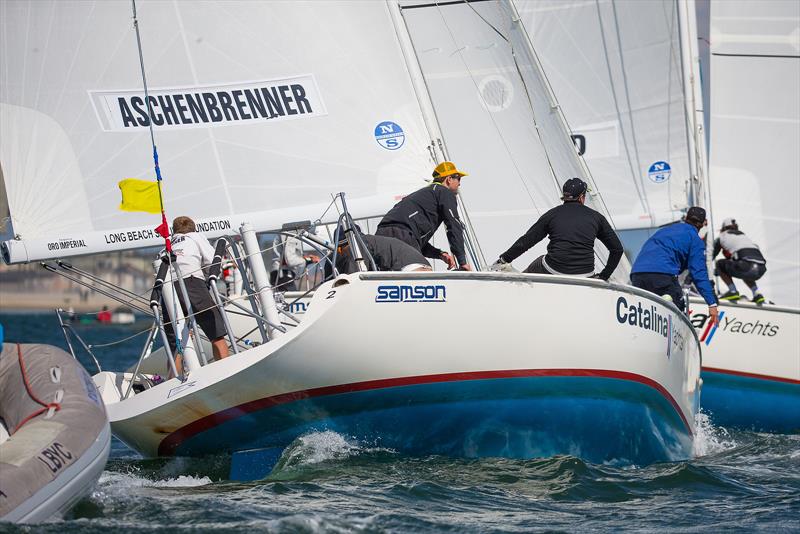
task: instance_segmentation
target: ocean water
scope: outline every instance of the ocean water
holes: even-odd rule
[[[32,526],[0,525],[0,532],[96,532],[146,530],[253,532],[533,532],[614,531],[708,532],[731,531],[800,532],[800,435],[774,435],[724,429],[701,413],[693,460],[634,468],[591,464],[570,456],[528,460],[409,457],[331,432],[317,432],[300,437],[284,453],[272,474],[264,480],[243,483],[227,480],[230,458],[224,455],[202,458],[144,459],[114,439],[111,458],[94,491],[63,520]],[[147,327],[143,323],[132,327],[77,328],[86,341],[95,346],[100,363],[109,370],[133,364],[144,340],[142,336],[106,348],[100,345],[133,335]],[[7,342],[40,342],[66,347],[53,314],[0,313]],[[80,358],[91,374],[95,370],[90,358]]]

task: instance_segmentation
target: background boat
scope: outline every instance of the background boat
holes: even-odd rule
[[[800,64],[791,46],[800,47],[791,28],[800,28],[800,7],[790,2],[768,4],[769,16],[737,2],[711,2],[699,3],[707,15],[696,21],[693,2],[541,2],[521,2],[522,17],[532,35],[574,134],[584,135],[585,157],[633,258],[644,240],[661,225],[679,220],[681,212],[694,203],[710,208],[707,241],[711,243],[722,219],[734,215],[769,258],[768,274],[757,283],[775,302],[797,306],[800,227],[796,202],[787,202],[797,185],[783,183],[798,156],[797,150],[762,149],[762,140],[791,141],[798,132],[797,126]],[[784,431],[796,430],[800,406],[800,356],[796,307],[722,307],[726,314],[716,332],[726,340],[703,344],[704,389],[703,404],[720,424]],[[694,298],[690,310],[701,341],[711,339],[704,305]],[[779,325],[774,336],[730,331],[737,316],[750,328]],[[700,77],[700,51],[711,27],[711,69]],[[761,190],[783,189],[790,195],[760,203]],[[650,169],[658,161],[668,163],[661,173]],[[709,164],[705,156],[706,134],[709,140]],[[756,381],[734,380],[733,376],[749,376]],[[760,76],[752,76],[748,69],[755,64]],[[703,102],[710,102],[710,113],[703,113]],[[642,20],[648,20],[648,31],[642,31]],[[762,394],[778,388],[780,395]],[[758,30],[748,24],[759,19]],[[734,182],[745,178],[748,186]],[[724,390],[717,389],[724,376]],[[740,78],[753,85],[737,83]],[[699,94],[701,79],[704,98]]]

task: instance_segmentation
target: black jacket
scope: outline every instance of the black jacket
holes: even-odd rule
[[[419,249],[425,257],[439,259],[442,251],[428,243],[440,225],[444,223],[447,229],[447,236],[451,251],[460,266],[466,264],[466,259],[462,224],[458,216],[456,194],[441,184],[433,183],[405,197],[392,208],[383,218],[378,226],[400,226],[408,228],[416,239],[419,245]]]
[[[510,262],[517,258],[547,236],[550,237],[545,258],[546,263],[555,270],[564,274],[584,274],[594,271],[594,242],[597,238],[608,248],[609,254],[607,265],[599,275],[604,279],[608,279],[616,268],[623,254],[623,247],[617,235],[603,215],[578,202],[567,202],[550,210],[540,217],[538,221],[504,253],[500,256],[503,261]]]

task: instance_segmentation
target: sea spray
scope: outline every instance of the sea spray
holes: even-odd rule
[[[705,413],[701,410],[695,417],[695,437],[693,447],[693,456],[696,458],[726,451],[736,448],[737,444],[730,435],[727,429],[723,427],[714,426],[709,415]]]
[[[310,433],[299,437],[285,450],[278,463],[276,470],[290,469],[304,465],[311,465],[333,460],[344,460],[364,453],[379,452],[393,452],[388,449],[366,446],[351,438],[346,437],[333,431],[323,431]]]

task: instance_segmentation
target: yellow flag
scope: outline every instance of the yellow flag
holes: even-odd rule
[[[122,201],[118,209],[125,211],[138,211],[152,213],[156,214],[161,212],[161,205],[159,200],[158,183],[132,178],[127,178],[122,180],[118,183],[122,196]]]

